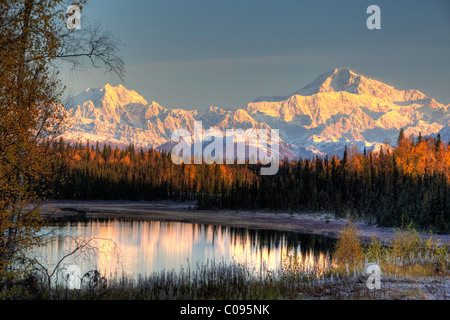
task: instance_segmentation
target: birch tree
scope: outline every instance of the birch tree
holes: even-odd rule
[[[88,63],[96,67],[103,67],[122,78],[124,74],[124,66],[122,58],[118,55],[119,44],[112,34],[97,26],[71,30],[66,27],[68,16],[67,9],[70,5],[85,6],[86,0],[73,1],[63,0],[0,0],[0,289],[0,295],[8,294],[9,284],[19,275],[16,267],[24,262],[23,250],[39,241],[37,234],[41,225],[39,211],[40,205],[50,187],[46,182],[49,171],[48,160],[52,156],[50,143],[64,128],[64,111],[61,100],[65,88],[59,79],[58,61],[64,60],[70,62],[74,71],[79,70]]]

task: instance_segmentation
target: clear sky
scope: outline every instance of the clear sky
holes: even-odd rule
[[[292,93],[313,81],[316,77],[337,67],[347,67],[360,74],[382,81],[399,89],[417,89],[445,104],[450,104],[450,0],[415,1],[411,0],[239,0],[91,0],[83,10],[81,22],[99,22],[110,29],[124,44],[122,51],[126,66],[125,88],[136,90],[149,102],[153,100],[168,108],[204,109],[212,105],[231,109],[241,107],[260,96],[285,95]],[[88,87],[97,88],[109,83],[115,85],[122,82],[117,78],[96,69],[76,74],[63,73],[63,81],[75,95]],[[381,8],[381,30],[370,30],[366,28],[367,6],[375,4]]]

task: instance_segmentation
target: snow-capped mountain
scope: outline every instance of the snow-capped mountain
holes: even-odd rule
[[[224,131],[228,129],[279,129],[281,141],[280,155],[291,158],[296,156],[309,157],[315,155],[341,155],[346,145],[356,145],[360,151],[377,149],[390,141],[396,141],[400,129],[404,128],[406,135],[417,135],[421,132],[423,136],[440,134],[445,141],[450,138],[450,116],[449,107],[439,103],[417,90],[398,90],[386,84],[357,74],[346,68],[339,68],[322,75],[308,85],[288,96],[282,97],[261,97],[240,109],[233,111],[212,107],[205,111],[188,111],[181,109],[166,109],[154,101],[148,102],[135,91],[126,89],[121,85],[114,87],[107,85],[100,89],[89,89],[69,100],[66,104],[69,122],[69,128],[63,136],[68,141],[97,141],[123,147],[132,143],[136,146],[169,149],[173,146],[171,135],[174,130],[183,128],[193,132],[194,121],[201,121],[205,130],[211,127]]]
[[[438,132],[450,124],[450,114],[448,107],[435,101],[417,90],[398,90],[393,87],[378,81],[357,74],[346,68],[339,68],[327,73],[323,74],[307,86],[287,97],[262,97],[247,105],[244,109],[257,121],[265,121],[269,126],[279,128],[281,138],[297,147],[293,150],[300,155],[305,154],[305,150],[310,150],[312,154],[335,153],[340,154],[346,145],[355,144],[361,152],[365,146],[368,150],[378,148],[387,141],[396,141],[400,129],[404,128],[406,135],[417,135],[421,132],[423,136],[430,135]]]
[[[88,89],[84,92],[70,99],[65,106],[68,113],[69,123],[69,128],[62,137],[70,141],[86,140],[97,141],[114,145],[127,146],[131,143],[137,146],[147,147],[160,145],[169,141],[173,130],[180,128],[192,130],[196,111],[187,111],[180,109],[166,109],[153,100],[150,104],[141,96],[134,91],[125,89],[122,85],[113,87],[108,84],[104,87],[99,89]]]

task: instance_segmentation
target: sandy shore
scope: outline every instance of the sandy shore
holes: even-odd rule
[[[142,220],[173,221],[256,229],[299,232],[299,233],[323,235],[336,238],[346,223],[346,219],[336,219],[330,214],[311,213],[293,214],[281,213],[277,214],[241,211],[237,212],[226,210],[215,211],[211,210],[195,210],[195,203],[151,202],[105,201],[60,201],[45,204],[42,209],[43,216],[47,218],[57,218],[71,216],[80,213],[88,218],[108,218]],[[377,236],[384,244],[394,237],[394,230],[390,228],[381,228],[363,223],[358,223],[358,227],[361,233],[362,242],[369,242],[373,235]],[[436,235],[435,237],[450,245],[450,235]]]

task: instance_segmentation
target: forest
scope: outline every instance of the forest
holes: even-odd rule
[[[305,212],[330,212],[339,217],[364,220],[381,226],[398,227],[411,224],[417,229],[448,234],[450,227],[450,147],[440,138],[406,137],[402,129],[395,148],[382,148],[377,152],[359,152],[356,148],[346,149],[341,158],[337,156],[289,161],[285,159],[280,162],[280,169],[277,175],[271,176],[259,175],[261,164],[230,165],[206,164],[197,165],[173,164],[170,154],[151,149],[147,151],[130,146],[125,149],[113,148],[109,145],[89,144],[69,144],[61,140],[48,145],[52,150],[51,171],[45,189],[47,198],[54,199],[154,201],[158,200],[195,201],[198,209],[224,209],[298,213]]]

